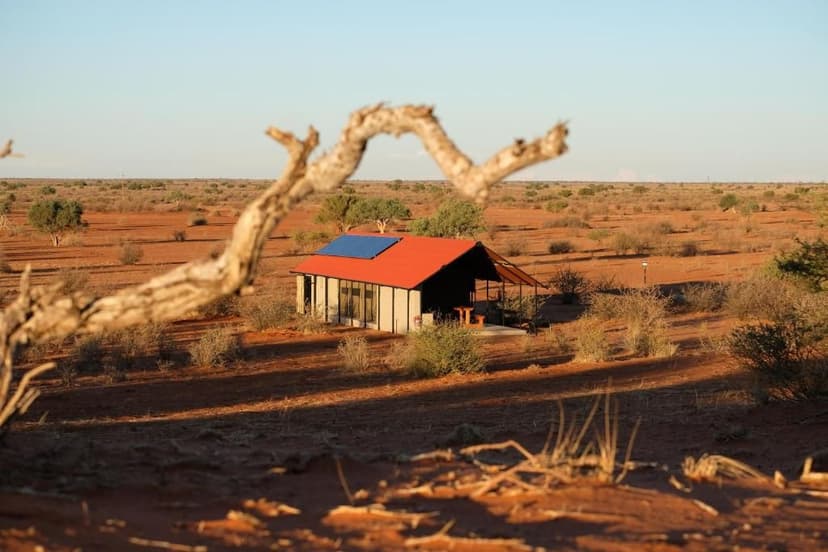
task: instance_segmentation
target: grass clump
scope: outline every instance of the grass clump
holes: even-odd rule
[[[687,284],[683,286],[681,291],[683,298],[683,303],[686,309],[692,312],[712,312],[720,310],[723,306],[725,301],[727,289],[723,284],[714,282],[700,282]]]
[[[199,339],[190,345],[188,349],[192,362],[195,366],[212,368],[223,367],[240,357],[241,349],[239,337],[228,328],[215,328],[208,331]]]
[[[565,216],[548,220],[542,225],[546,228],[589,228],[589,224],[584,221],[579,217],[574,216]]]
[[[133,265],[139,262],[143,258],[144,252],[142,246],[130,242],[126,242],[121,245],[118,258],[121,265]]]
[[[259,331],[276,328],[283,327],[293,322],[295,315],[295,306],[290,302],[282,299],[274,298],[258,298],[248,303],[244,303],[241,307],[241,314],[247,321],[254,330]]]
[[[240,302],[238,296],[231,294],[220,297],[205,305],[198,308],[198,315],[204,319],[237,316],[241,314]]]
[[[485,368],[485,363],[481,354],[478,340],[471,330],[452,323],[425,326],[418,331],[408,335],[399,359],[399,366],[405,371],[418,377],[436,377],[452,374],[462,374],[482,372]]]
[[[337,347],[337,351],[342,361],[343,368],[350,372],[366,372],[371,366],[371,359],[367,341],[365,337],[361,336],[347,336],[340,341]]]
[[[591,316],[585,316],[578,319],[574,324],[573,335],[574,333],[574,341],[573,345],[575,353],[574,361],[578,362],[602,362],[608,360],[611,354],[611,348],[603,323],[599,318]]]
[[[195,226],[203,226],[208,224],[207,218],[203,214],[196,212],[189,214],[188,221],[188,226],[192,227]]]

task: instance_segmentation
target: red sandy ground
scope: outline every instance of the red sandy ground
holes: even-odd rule
[[[486,341],[487,373],[419,381],[387,370],[381,363],[365,374],[341,371],[336,346],[343,335],[365,334],[377,360],[400,338],[374,332],[331,327],[324,335],[305,335],[289,330],[244,333],[245,360],[223,369],[180,368],[131,372],[125,382],[109,383],[100,375],[81,376],[73,387],[64,387],[56,376],[41,382],[43,393],[23,419],[17,420],[0,447],[0,550],[227,550],[238,549],[361,550],[428,549],[481,550],[731,550],[814,550],[828,548],[828,488],[793,484],[781,489],[768,480],[720,480],[710,483],[688,482],[681,474],[681,461],[707,452],[732,456],[771,476],[775,470],[795,480],[806,455],[827,444],[826,403],[755,405],[743,391],[746,376],[727,356],[708,352],[700,345],[701,329],[719,335],[735,322],[718,313],[674,316],[671,333],[681,348],[677,357],[658,360],[624,358],[599,364],[577,364],[548,352],[542,337],[512,337]],[[487,475],[470,458],[408,460],[413,454],[463,446],[456,429],[473,424],[483,442],[518,441],[534,453],[542,448],[560,398],[570,414],[581,413],[609,381],[619,404],[620,446],[624,448],[636,418],[642,420],[631,459],[649,464],[632,471],[620,485],[602,485],[588,481],[548,487],[542,492],[502,485],[479,497],[471,494]],[[221,246],[235,219],[214,215],[207,226],[187,228],[187,242],[173,242],[171,232],[185,227],[186,213],[92,214],[81,244],[52,249],[37,235],[3,238],[3,246],[14,271],[31,262],[37,283],[50,280],[58,268],[79,266],[91,272],[90,285],[101,290],[136,282]],[[543,279],[564,262],[592,275],[615,274],[622,284],[640,284],[640,259],[611,256],[589,241],[594,251],[555,258],[542,251],[548,239],[566,235],[567,229],[542,229],[540,211],[491,208],[487,215],[498,224],[520,229],[529,251],[514,261]],[[739,279],[768,258],[769,252],[651,259],[648,277],[654,283]],[[292,229],[309,227],[310,208],[292,214],[267,244],[259,288],[294,293],[289,271],[302,257],[286,254]],[[139,265],[121,266],[116,259],[121,238],[138,242],[146,252]],[[171,330],[182,345],[215,322],[181,321]],[[765,213],[768,224],[790,232],[792,213]],[[490,452],[478,458],[507,465],[519,459],[515,454]],[[560,321],[573,320],[578,309],[555,306]],[[13,290],[19,274],[7,274],[0,281],[4,290]],[[512,234],[504,230],[487,242],[501,247]],[[356,506],[378,505],[371,510],[336,509],[351,502]],[[688,488],[680,490],[667,482],[672,474]],[[607,227],[624,224],[620,219],[604,221]],[[670,217],[680,227],[682,212]],[[279,511],[281,503],[299,511]]]

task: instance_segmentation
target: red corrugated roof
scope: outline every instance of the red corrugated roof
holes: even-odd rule
[[[294,268],[291,272],[333,277],[341,279],[373,283],[406,289],[413,289],[447,265],[477,245],[476,240],[436,238],[402,235],[399,241],[372,259],[364,259],[318,255],[313,255]]]

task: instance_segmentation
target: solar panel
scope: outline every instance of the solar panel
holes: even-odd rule
[[[396,237],[352,235],[344,235],[336,239],[316,252],[315,254],[320,255],[344,257],[364,259],[372,259],[374,258],[400,240],[402,238]]]

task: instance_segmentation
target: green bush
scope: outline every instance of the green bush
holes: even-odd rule
[[[811,242],[797,240],[798,248],[794,251],[779,256],[774,261],[777,270],[781,273],[803,282],[813,291],[821,291],[828,287],[828,242],[820,238]]]
[[[79,229],[84,225],[82,220],[83,208],[79,202],[72,200],[68,201],[60,199],[40,201],[33,204],[28,212],[28,222],[36,230],[50,235],[53,246],[59,246],[65,233]]]
[[[200,367],[223,367],[240,357],[241,347],[239,337],[227,328],[216,328],[208,331],[199,339],[190,345],[188,349],[193,365]]]
[[[455,324],[448,323],[422,327],[419,331],[408,334],[405,350],[402,355],[402,363],[406,371],[419,377],[437,377],[449,374],[475,373],[484,370],[485,365],[477,338],[472,331]]]
[[[200,213],[195,212],[190,214],[188,220],[188,226],[203,226],[208,224],[206,217]]]
[[[449,199],[440,205],[437,211],[433,216],[412,221],[409,226],[409,230],[416,235],[439,237],[471,237],[487,228],[484,223],[482,208],[470,202],[456,199]]]

